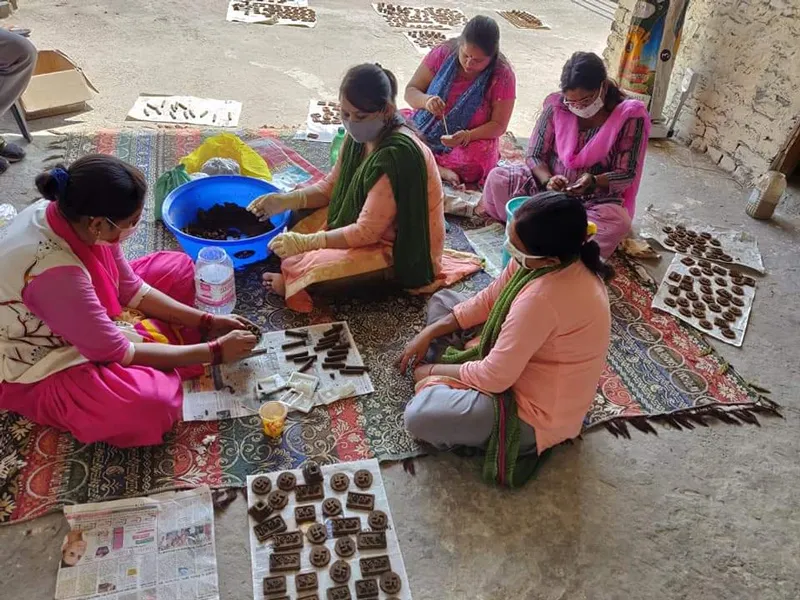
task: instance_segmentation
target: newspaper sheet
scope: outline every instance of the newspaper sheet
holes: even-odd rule
[[[765,269],[756,238],[748,233],[715,226],[710,226],[702,222],[672,211],[665,212],[654,209],[650,209],[640,216],[639,235],[643,238],[655,240],[661,247],[675,253],[675,247],[670,248],[664,243],[668,235],[662,230],[666,226],[673,226],[681,224],[698,232],[707,232],[717,238],[725,252],[732,258],[727,265],[734,264],[750,268],[764,274]]]
[[[140,95],[127,115],[130,120],[171,123],[177,124],[182,123],[196,125],[226,127],[233,127],[238,125],[242,107],[241,102],[230,100],[221,100],[188,96]]]
[[[287,383],[301,365],[286,358],[287,352],[280,347],[287,343],[297,342],[299,338],[286,336],[284,330],[265,333],[253,352],[265,352],[235,363],[208,367],[204,376],[184,382],[183,421],[219,420],[256,414],[263,400],[283,400],[290,408],[307,412],[316,406],[331,403],[345,398],[364,395],[375,391],[368,373],[357,375],[343,375],[337,370],[327,370],[323,368],[322,351],[317,360],[305,374],[315,376],[319,380],[313,395],[305,399],[294,397],[285,398],[288,388],[281,387],[272,397],[258,397],[256,388],[258,381],[277,374]],[[308,350],[314,356],[313,346],[334,323],[324,323],[302,328],[296,328],[291,331],[308,332],[308,343],[293,350],[298,351]],[[364,364],[346,322],[342,322],[342,338],[348,341],[351,349],[345,361],[347,365],[360,366]]]
[[[742,305],[735,319],[728,321],[727,326],[734,334],[734,338],[727,338],[715,321],[728,310],[724,307],[717,307],[715,312],[710,310],[706,315],[699,316],[681,313],[681,306],[669,306],[665,300],[670,296],[674,299],[678,298],[667,291],[677,284],[669,280],[669,274],[675,272],[682,276],[690,275],[690,266],[681,262],[684,258],[681,254],[676,254],[668,268],[652,302],[653,307],[670,314],[694,327],[703,333],[724,342],[738,347],[742,346],[744,337],[752,309],[756,288],[744,285],[741,289],[742,293],[739,297]],[[720,290],[731,290],[733,286],[729,275],[721,276],[708,277],[710,286],[718,298]],[[706,327],[700,325],[702,320],[707,320]]]
[[[477,207],[481,198],[481,193],[478,191],[455,188],[448,184],[443,184],[444,198],[444,212],[447,214],[466,217],[473,217]]]
[[[316,12],[308,7],[308,0],[230,0],[227,11],[226,20],[232,22],[257,23],[272,25],[286,25],[311,28],[316,26]]]
[[[389,27],[413,30],[444,31],[463,28],[467,21],[466,16],[460,9],[428,6],[424,7],[414,7],[384,2],[371,4],[375,11],[383,17]]]
[[[388,525],[386,529],[386,549],[358,550],[350,557],[346,559],[351,569],[351,575],[347,584],[352,598],[356,598],[355,581],[365,579],[376,579],[377,575],[368,576],[361,572],[360,559],[388,556],[389,568],[400,577],[401,585],[399,592],[392,594],[379,593],[381,598],[396,598],[400,600],[411,600],[412,596],[397,535],[377,460],[366,460],[322,466],[324,497],[338,499],[343,507],[342,517],[360,517],[362,531],[370,531],[367,519],[369,512],[346,508],[348,491],[336,492],[330,487],[330,477],[335,473],[346,473],[350,480],[349,491],[366,493],[374,496],[374,509],[385,512],[388,518]],[[269,558],[273,551],[272,539],[260,544],[253,531],[253,526],[257,524],[253,517],[248,516],[253,584],[253,596],[255,600],[264,600],[263,579],[277,573],[270,573]],[[330,579],[329,566],[316,568],[310,564],[309,554],[313,544],[305,539],[300,552],[300,574],[317,573],[318,585],[316,592],[319,598],[326,598],[327,589],[340,585]],[[280,511],[289,532],[298,531],[305,532],[313,522],[307,522],[299,526],[294,517],[297,504],[294,493],[289,493],[288,505]],[[336,540],[331,533],[331,519],[322,515],[321,500],[302,504],[314,504],[317,521],[327,526],[328,538],[324,544],[330,552],[331,564],[339,558],[334,548]],[[354,474],[363,468],[372,473],[373,481],[369,489],[360,490],[353,482]],[[276,574],[286,576],[286,589],[291,593],[296,589],[294,572]],[[277,489],[278,472],[265,474],[272,480],[272,489]],[[248,504],[251,508],[259,498],[255,493],[248,493]],[[301,468],[290,472],[296,475],[298,483],[304,481]],[[250,475],[247,479],[248,490],[256,475]]]
[[[110,600],[217,600],[219,596],[214,535],[214,517],[210,489],[205,486],[188,491],[169,492],[147,497],[66,507],[63,511],[71,529],[63,541],[56,585],[56,600],[99,598]]]
[[[477,255],[484,260],[484,270],[493,277],[498,277],[503,269],[503,245],[505,238],[505,227],[501,224],[496,222],[485,227],[473,230],[465,230],[464,234]]]

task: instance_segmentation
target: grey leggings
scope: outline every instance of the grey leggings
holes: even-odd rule
[[[442,449],[458,445],[478,447],[483,447],[491,434],[494,421],[494,402],[491,397],[475,390],[458,390],[445,385],[427,387],[412,398],[407,405],[404,416],[406,427],[414,437]],[[433,323],[452,311],[453,307],[464,299],[461,295],[450,290],[444,290],[433,295],[428,304],[427,323]],[[426,358],[430,361],[435,361],[449,344],[463,347],[463,343],[470,337],[469,332],[460,332],[436,341]],[[521,422],[521,434],[520,453],[527,453],[536,450],[535,433],[530,425]]]

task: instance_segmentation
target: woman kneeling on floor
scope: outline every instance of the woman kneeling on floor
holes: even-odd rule
[[[483,324],[480,337],[466,343],[466,351],[448,347],[435,363],[416,366],[417,394],[408,404],[404,415],[407,429],[417,438],[439,447],[462,446],[488,446],[483,477],[510,485],[521,485],[531,474],[537,453],[578,435],[584,417],[591,404],[605,362],[610,336],[609,302],[603,280],[613,277],[613,269],[600,260],[598,243],[590,239],[595,227],[587,221],[586,210],[578,199],[556,192],[543,192],[521,204],[507,228],[506,248],[512,259],[500,277],[474,297],[464,301],[448,290],[432,296],[428,309],[428,326],[406,346],[399,364],[403,371],[413,362],[436,358],[445,343],[460,345],[474,327]]]
[[[268,194],[253,201],[248,209],[264,218],[288,209],[322,209],[300,224],[291,232],[278,235],[270,244],[270,249],[282,259],[281,274],[264,273],[264,286],[287,298],[288,307],[300,312],[310,312],[312,304],[306,288],[316,283],[331,291],[344,282],[350,290],[356,280],[394,282],[406,289],[429,291],[451,283],[480,268],[478,260],[443,258],[445,233],[442,186],[433,154],[406,125],[396,108],[397,81],[392,73],[376,64],[363,64],[349,69],[340,87],[342,121],[348,133],[333,171],[319,184],[288,193]]]
[[[0,409],[14,411],[37,423],[69,431],[82,443],[102,441],[119,446],[156,445],[182,415],[182,378],[202,374],[202,364],[242,359],[256,344],[255,336],[243,330],[250,323],[239,317],[209,315],[189,306],[194,302],[194,264],[186,254],[162,251],[128,263],[119,244],[132,234],[141,219],[147,184],[141,172],[116,158],[104,155],[91,155],[78,160],[67,169],[60,166],[35,178],[37,187],[44,198],[22,211],[9,226],[0,249]],[[199,343],[202,332],[219,338],[210,343]]]
[[[506,204],[514,197],[531,195],[543,190],[562,191],[581,199],[591,221],[595,222],[598,229],[596,240],[604,258],[608,258],[629,232],[644,161],[651,121],[645,105],[639,100],[627,98],[607,75],[602,59],[593,53],[577,52],[564,65],[561,76],[561,91],[545,98],[543,110],[531,135],[525,165],[495,168],[490,172],[484,188],[483,205],[488,215],[501,221],[506,221]]]

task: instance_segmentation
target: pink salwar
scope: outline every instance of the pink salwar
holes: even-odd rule
[[[650,126],[649,115],[641,101],[627,99],[617,106],[603,125],[594,129],[580,131],[577,117],[564,107],[560,94],[553,94],[545,100],[543,112],[531,136],[525,164],[496,168],[491,171],[484,186],[483,205],[487,215],[501,221],[506,221],[506,205],[510,199],[520,196],[529,196],[544,191],[533,176],[532,169],[540,164],[546,166],[552,175],[563,175],[572,183],[584,173],[607,174],[610,187],[582,197],[589,219],[597,224],[598,232],[595,238],[601,249],[601,255],[607,258],[628,233],[635,210],[635,202],[641,178]]]
[[[124,366],[117,362],[107,364],[89,362],[55,373],[38,382],[28,384],[0,383],[0,409],[16,412],[36,423],[68,431],[82,443],[104,442],[121,447],[141,446],[158,444],[181,416],[183,378],[199,374],[198,368],[164,371],[144,366]],[[158,252],[130,262],[133,272],[150,285],[184,304],[192,305],[194,301],[194,265],[187,255],[175,252]],[[174,332],[166,335],[171,343],[196,343],[200,341],[200,331],[185,327],[176,332],[167,324],[149,319],[162,332]]]
[[[463,183],[482,185],[488,174],[497,163],[500,157],[499,150],[499,138],[474,140],[467,145],[453,148],[450,152],[435,155],[436,163],[440,166],[454,171]],[[502,63],[496,66],[482,103],[469,122],[469,129],[475,129],[490,121],[494,103],[516,99],[516,80],[514,71],[508,64]],[[440,70],[452,51],[446,43],[430,51],[423,60],[423,64],[435,75]],[[466,92],[472,82],[459,76],[452,84],[448,97],[444,99],[447,113],[456,103],[461,95]],[[412,111],[404,109],[403,113],[408,119],[413,115]]]

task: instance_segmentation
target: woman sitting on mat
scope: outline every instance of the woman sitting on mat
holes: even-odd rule
[[[545,100],[543,111],[530,138],[526,166],[496,167],[491,171],[484,187],[483,204],[487,214],[500,221],[506,221],[506,203],[516,196],[528,196],[544,190],[562,191],[581,199],[591,220],[597,224],[598,231],[595,239],[604,258],[610,256],[629,231],[635,208],[635,201],[640,182],[650,127],[649,113],[640,100],[628,99],[607,76],[605,67],[600,57],[592,53],[576,52],[564,65],[561,76],[561,93],[552,94]]]
[[[603,280],[612,277],[613,269],[600,260],[598,244],[590,239],[594,229],[580,200],[560,192],[543,192],[521,204],[507,228],[506,248],[512,259],[500,277],[474,297],[464,301],[448,290],[433,295],[428,308],[428,326],[406,346],[399,363],[402,371],[415,362],[438,358],[431,344],[439,337],[442,342],[460,344],[469,334],[453,335],[483,325],[479,338],[467,343],[464,351],[449,347],[436,363],[417,366],[414,373],[418,394],[408,403],[405,413],[406,428],[417,438],[439,447],[488,445],[484,476],[511,485],[520,485],[530,474],[528,462],[514,471],[518,455],[529,454],[533,457],[558,443],[578,436],[604,367],[610,336],[609,302]],[[507,466],[498,468],[498,460]]]
[[[287,305],[295,311],[308,312],[313,306],[305,289],[311,285],[324,283],[329,290],[344,282],[350,289],[356,280],[393,281],[407,289],[428,291],[453,282],[481,267],[477,259],[443,257],[445,235],[442,185],[432,153],[404,123],[395,106],[397,84],[393,73],[375,64],[363,64],[349,69],[340,87],[342,121],[348,133],[334,169],[321,183],[289,193],[268,194],[253,201],[248,209],[263,218],[288,209],[324,209],[307,219],[318,224],[300,223],[294,231],[276,236],[269,246],[282,259],[281,274],[265,273],[263,277],[265,287],[287,298]]]
[[[194,300],[194,270],[192,260],[183,253],[161,252],[127,263],[119,243],[132,235],[141,217],[147,184],[141,172],[116,158],[104,155],[91,155],[77,160],[68,170],[60,166],[35,178],[37,187],[44,198],[22,211],[9,226],[0,246],[3,260],[0,264],[0,409],[14,411],[37,423],[69,431],[82,443],[102,441],[119,446],[156,445],[181,416],[182,378],[202,373],[202,364],[243,359],[257,343],[254,335],[243,330],[249,322],[234,316],[213,316],[190,307]],[[220,337],[210,343],[199,343],[201,332]]]
[[[478,15],[468,22],[459,38],[436,47],[424,58],[405,90],[405,100],[416,111],[413,116],[415,124],[435,153],[442,179],[452,185],[475,183],[481,184],[499,159],[499,139],[506,131],[515,103],[516,83],[513,69],[499,50],[499,27],[493,19]]]

